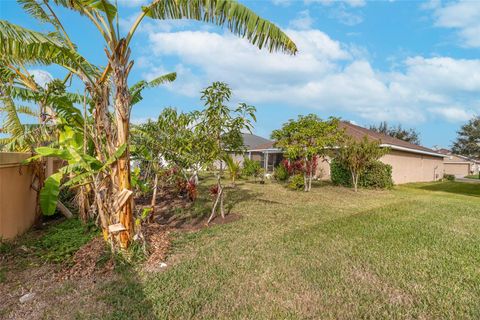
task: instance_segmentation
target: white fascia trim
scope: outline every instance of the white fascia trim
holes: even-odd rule
[[[274,153],[282,153],[284,152],[280,149],[274,148],[270,148],[266,149],[255,149],[247,150],[247,152],[265,152],[269,153],[267,152]]]
[[[381,144],[380,147],[388,147],[394,150],[403,151],[414,153],[427,155],[444,158],[449,156],[431,152],[404,147],[388,144]]]

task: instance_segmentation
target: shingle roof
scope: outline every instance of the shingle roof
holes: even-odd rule
[[[382,144],[386,144],[394,146],[426,152],[431,153],[438,154],[438,152],[428,148],[410,143],[387,135],[376,132],[372,130],[361,127],[345,121],[339,122],[339,127],[345,129],[345,133],[353,138],[357,140],[363,139],[366,135],[369,139],[378,141]]]
[[[252,134],[244,133],[242,133],[244,145],[248,150],[261,149],[265,149],[270,147],[262,147],[265,145],[271,145],[270,149],[273,145],[273,142],[268,139]]]
[[[365,136],[372,140],[376,140],[383,144],[409,149],[415,151],[424,152],[436,155],[441,156],[439,153],[431,149],[404,141],[390,136],[375,132],[375,131],[358,126],[346,121],[339,122],[339,128],[344,129],[346,134],[356,140],[361,140]],[[259,136],[251,134],[243,134],[244,144],[248,150],[261,150],[274,148],[274,141],[269,140]]]

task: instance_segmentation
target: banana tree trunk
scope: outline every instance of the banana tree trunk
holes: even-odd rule
[[[114,183],[119,191],[125,190],[131,190],[129,146],[129,129],[130,107],[131,96],[128,87],[127,81],[129,72],[134,63],[129,61],[130,51],[126,45],[124,40],[121,40],[119,45],[109,58],[112,69],[112,77],[115,88],[114,106],[117,130],[116,148],[126,145],[126,151],[119,158],[114,166]],[[119,208],[119,212],[115,214],[118,218],[119,223],[126,229],[118,233],[118,241],[123,249],[127,248],[133,237],[134,231],[134,219],[133,215],[134,201],[132,196]]]

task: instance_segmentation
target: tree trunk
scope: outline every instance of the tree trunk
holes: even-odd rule
[[[212,208],[211,214],[207,222],[207,225],[212,221],[216,213],[216,209],[219,204],[219,202],[221,206],[223,204],[223,200],[220,199],[223,197],[223,190],[221,187],[220,180],[220,176],[218,176],[217,179],[217,185],[218,189],[216,199]],[[223,210],[221,209],[222,210],[222,214],[223,214]]]
[[[151,203],[151,211],[149,219],[150,223],[151,222],[153,221],[153,217],[155,212],[156,201],[158,185],[158,173],[155,173],[154,181],[153,192]]]
[[[124,39],[122,39],[110,58],[110,62],[112,69],[112,77],[115,88],[114,108],[117,130],[117,134],[115,146],[117,149],[126,144],[126,150],[118,159],[113,167],[114,177],[114,183],[118,192],[124,189],[131,190],[129,149],[129,130],[130,108],[130,102],[131,98],[127,82],[129,72],[134,62],[129,62],[130,51],[126,45]],[[134,219],[133,215],[134,201],[132,196],[119,209],[115,215],[119,222],[125,227],[125,231],[118,232],[118,240],[122,249],[126,249],[132,239],[134,232]]]
[[[304,160],[305,164],[304,162],[304,191],[307,192],[308,192],[308,181],[307,177],[308,171],[308,162],[306,157]]]
[[[309,182],[308,191],[311,191],[312,184],[312,180],[313,174],[312,175],[313,166],[311,163],[310,167],[309,178]]]
[[[224,190],[222,186],[221,190],[220,201],[220,211],[222,219],[226,218],[225,217],[224,206]]]
[[[354,191],[357,192],[358,190],[358,179],[357,174],[352,171],[352,182],[354,187]]]

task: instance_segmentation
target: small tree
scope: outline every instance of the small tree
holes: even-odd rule
[[[202,99],[205,104],[205,108],[201,113],[198,124],[195,128],[204,139],[202,143],[206,162],[215,163],[219,164],[215,174],[217,179],[216,196],[212,211],[207,223],[213,220],[218,206],[223,219],[225,215],[223,203],[224,203],[224,190],[221,182],[221,178],[223,171],[223,160],[228,154],[242,151],[243,145],[242,131],[246,130],[250,131],[252,127],[252,121],[256,121],[255,114],[255,108],[244,103],[240,103],[236,109],[229,108],[225,103],[229,101],[231,96],[231,90],[226,83],[216,82],[202,91]]]
[[[198,169],[205,165],[205,158],[209,156],[202,152],[207,149],[202,147],[204,139],[194,128],[199,116],[199,112],[185,113],[180,113],[172,108],[165,108],[156,121],[149,121],[135,127],[132,132],[133,151],[132,155],[135,160],[139,161],[147,172],[144,176],[153,179],[153,193],[151,205],[152,210],[155,210],[157,192],[159,180],[159,176],[162,166],[174,167],[179,169],[179,174],[184,180],[185,187],[195,188],[198,183]]]
[[[336,159],[345,166],[350,172],[355,192],[357,193],[359,178],[365,171],[367,167],[390,151],[388,149],[380,147],[380,142],[376,140],[369,140],[366,135],[362,140],[358,141],[352,139],[348,139],[343,147],[340,148]]]
[[[276,140],[275,145],[283,149],[290,160],[302,159],[303,163],[304,189],[307,192],[311,190],[312,179],[316,168],[318,157],[326,156],[331,152],[331,148],[338,144],[342,136],[342,132],[338,128],[338,119],[334,118],[324,121],[314,114],[304,116],[299,116],[297,120],[290,120],[283,125],[281,129],[273,131],[272,138]]]

